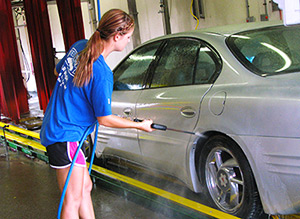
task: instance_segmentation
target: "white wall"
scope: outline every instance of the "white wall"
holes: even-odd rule
[[[199,29],[207,27],[224,25],[228,24],[245,23],[247,18],[246,0],[203,0],[205,18],[200,20],[198,28]],[[150,39],[160,36],[164,34],[163,20],[163,16],[160,12],[160,0],[136,0],[137,7],[141,41],[142,43]],[[171,29],[172,33],[191,30],[195,29],[197,23],[190,13],[191,0],[168,0],[170,17]],[[52,32],[53,44],[59,52],[63,48],[64,50],[63,42],[56,5],[49,5],[49,12]],[[102,15],[111,8],[119,8],[127,12],[128,12],[127,0],[100,0],[100,10]],[[86,38],[90,37],[94,30],[92,23],[92,19],[88,4],[86,1],[82,1],[82,11]],[[260,21],[260,14],[265,14],[264,0],[249,0],[249,4],[250,16],[254,17],[256,21]],[[113,69],[121,59],[133,49],[132,43],[130,42],[123,52],[116,52],[111,54],[107,59],[108,65]],[[280,16],[278,11],[272,12],[271,2],[267,1],[269,20],[279,20]],[[97,8],[97,4],[98,0],[94,0],[96,15],[98,15]]]
[[[190,7],[191,1],[189,0],[179,1],[181,0],[169,0],[169,9],[171,28],[171,32],[174,33],[195,29],[195,28],[197,24],[196,20],[194,19],[190,12]]]
[[[128,13],[128,9],[127,2],[126,0],[100,0],[100,7],[101,15],[102,15],[107,11],[111,9],[116,8],[120,9]],[[131,43],[129,43],[125,49],[121,52],[114,52],[110,55],[109,56],[106,61],[112,70],[120,60],[133,49],[133,44]],[[96,13],[98,16],[97,5],[97,0],[95,0]]]
[[[163,14],[159,13],[160,7],[159,0],[150,1],[148,0],[137,0],[136,2],[138,14],[139,26],[140,30],[141,42],[144,42],[150,39],[152,39],[156,37],[161,36],[164,34],[164,30],[162,20],[162,15]]]
[[[216,26],[238,23],[242,23],[246,21],[246,5],[245,0],[221,0],[223,1],[218,1],[218,3],[215,2],[217,1],[204,1],[205,7],[204,5],[205,11],[205,19],[201,19],[200,22],[198,29],[203,27]]]
[[[204,13],[205,17],[204,19],[200,18],[199,23],[198,29],[208,27],[242,23],[246,22],[247,15],[246,0],[203,0]],[[197,23],[195,19],[194,20],[190,12],[191,0],[169,0],[170,19],[171,21],[172,33],[194,29],[195,29]],[[264,1],[262,0],[249,0],[249,6],[250,16],[254,16],[256,21],[260,21],[260,14],[265,14]],[[280,20],[279,12],[272,12],[272,4],[267,0],[268,15],[270,20]],[[155,0],[158,2],[160,0]]]

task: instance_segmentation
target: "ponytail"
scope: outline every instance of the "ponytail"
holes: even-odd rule
[[[74,76],[73,83],[78,87],[82,87],[87,84],[88,84],[93,74],[93,64],[99,57],[103,51],[103,41],[107,40],[111,37],[117,34],[123,35],[127,33],[132,29],[134,25],[134,21],[128,14],[123,11],[119,9],[111,9],[103,15],[100,21],[97,29],[90,38],[87,43],[86,47],[80,53],[78,59],[79,63]]]

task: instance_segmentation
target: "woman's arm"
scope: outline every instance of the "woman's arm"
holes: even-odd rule
[[[154,122],[151,120],[145,120],[141,122],[134,122],[127,119],[122,118],[114,115],[108,115],[110,116],[97,117],[99,124],[104,126],[116,128],[135,128],[143,131],[150,132],[154,131],[155,130],[151,128],[151,124]]]

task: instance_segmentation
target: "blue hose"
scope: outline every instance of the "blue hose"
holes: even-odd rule
[[[89,169],[89,175],[91,172],[92,166],[94,158],[95,151],[97,142],[97,136],[99,123],[96,121],[89,127],[88,127],[83,136],[81,140],[77,150],[72,161],[65,183],[61,196],[61,197],[58,210],[57,218],[60,219],[62,207],[65,195],[70,178],[73,168],[78,156],[80,150],[83,144],[89,133],[91,133],[96,125],[96,129],[94,143],[93,150],[91,156],[90,164]]]

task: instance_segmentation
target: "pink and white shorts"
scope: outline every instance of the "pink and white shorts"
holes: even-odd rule
[[[60,168],[65,168],[70,166],[72,162],[79,145],[79,143],[77,142],[58,142],[53,144],[46,147],[47,152],[49,160],[50,166],[57,169]],[[77,157],[76,161],[74,165],[84,167],[86,166],[86,158],[82,148],[81,148]]]

